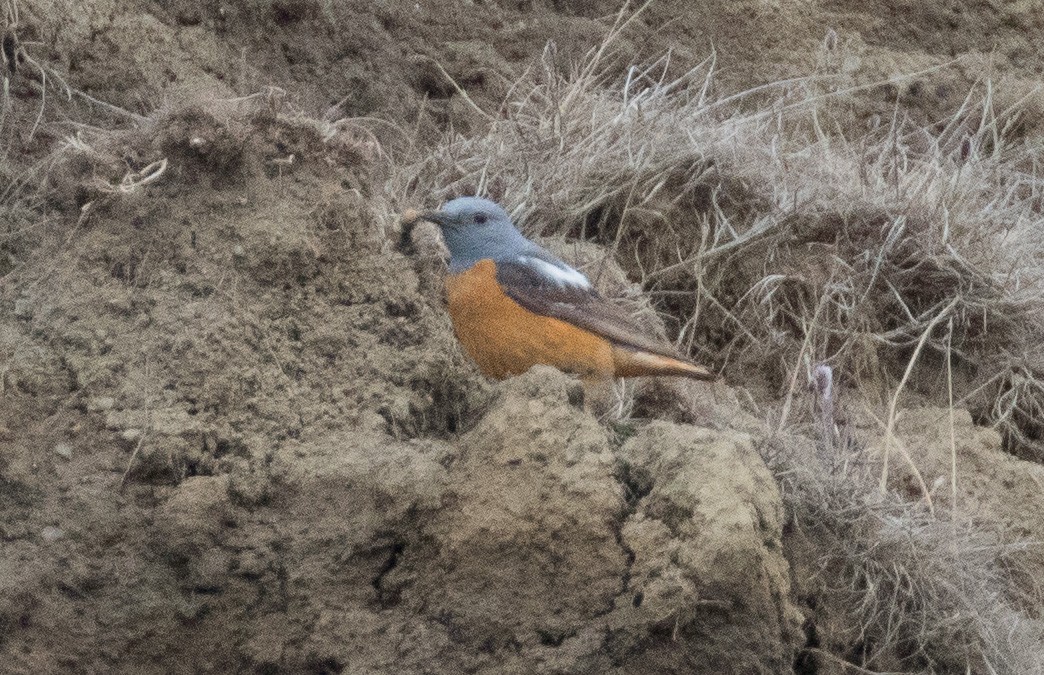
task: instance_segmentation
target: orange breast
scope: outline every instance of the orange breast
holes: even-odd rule
[[[499,379],[524,372],[536,364],[544,364],[587,377],[612,378],[614,370],[612,347],[608,341],[592,333],[560,320],[536,314],[522,307],[503,292],[496,280],[496,268],[493,260],[482,260],[464,272],[449,276],[446,283],[449,310],[457,336],[467,353],[487,376]]]

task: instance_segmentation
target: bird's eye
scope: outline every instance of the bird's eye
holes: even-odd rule
[[[483,213],[476,213],[474,217],[474,223],[480,225],[486,223],[487,219],[487,215]]]

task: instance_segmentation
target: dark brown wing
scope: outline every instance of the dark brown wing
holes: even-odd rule
[[[589,285],[580,285],[546,273],[546,265],[552,265],[565,270],[568,276],[581,275],[556,259],[535,259],[529,255],[514,260],[497,262],[497,279],[507,295],[529,311],[565,321],[603,337],[615,344],[676,359],[687,360],[670,345],[636,324],[621,308],[601,296]]]

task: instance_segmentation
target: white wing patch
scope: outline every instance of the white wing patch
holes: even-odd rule
[[[585,289],[591,289],[592,285],[585,275],[569,266],[564,264],[559,266],[539,258],[528,256],[520,256],[519,261],[539,271],[541,275],[560,286],[578,287]]]

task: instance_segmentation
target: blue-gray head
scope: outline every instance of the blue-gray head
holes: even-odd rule
[[[421,217],[439,225],[451,256],[450,267],[452,272],[462,271],[482,259],[502,260],[515,257],[534,247],[517,229],[504,209],[492,201],[476,197],[461,197],[447,202],[440,211],[423,213]]]

